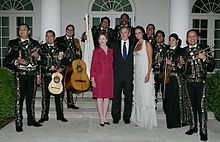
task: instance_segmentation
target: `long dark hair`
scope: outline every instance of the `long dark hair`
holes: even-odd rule
[[[146,40],[147,39],[146,36],[144,28],[141,26],[136,26],[134,30],[135,32],[136,29],[140,29],[143,33],[143,39]],[[135,38],[136,38],[136,37],[135,36]]]
[[[180,40],[177,34],[176,33],[172,33],[169,37],[169,39],[172,37],[176,39],[177,40],[179,40],[177,44],[177,46],[179,46],[180,47],[182,43],[182,42],[181,38]]]

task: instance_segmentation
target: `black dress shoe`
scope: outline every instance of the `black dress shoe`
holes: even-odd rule
[[[119,122],[119,120],[115,119],[113,119],[113,123],[116,124],[120,123]]]
[[[67,108],[78,109],[80,108],[78,107],[73,104],[69,105],[67,105]]]
[[[124,122],[126,124],[130,124],[130,120],[129,119],[125,119]]]
[[[103,124],[100,123],[100,126],[104,127],[105,125],[105,123]]]
[[[59,120],[63,122],[67,122],[69,121],[65,118],[64,117],[60,118],[57,118],[57,120]]]
[[[21,126],[20,127],[16,127],[16,131],[18,132],[22,132],[23,130]]]
[[[189,130],[184,134],[191,135],[194,133],[197,133],[198,131],[198,129],[196,128],[194,128]]]
[[[200,133],[200,140],[203,141],[207,141],[208,139],[207,134],[204,134]]]
[[[109,125],[111,124],[108,122],[104,122],[104,124]]]
[[[49,120],[49,118],[47,117],[43,118],[41,118],[38,122],[38,123],[42,123]]]
[[[32,123],[27,125],[30,126],[39,127],[44,126],[42,124],[35,122]]]

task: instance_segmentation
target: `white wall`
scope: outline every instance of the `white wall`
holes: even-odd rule
[[[136,6],[136,25],[141,25],[146,28],[147,24],[152,23],[156,26],[156,30],[163,30],[167,35],[168,33],[169,29],[169,0],[134,0],[134,2]],[[76,38],[80,38],[85,29],[84,15],[87,11],[88,10],[89,0],[62,0],[62,33],[65,34],[65,27],[70,23],[74,25],[76,29]]]
[[[40,1],[42,0],[32,0],[32,4],[33,3],[35,7],[34,6],[35,10],[34,8],[35,13],[34,22],[33,20],[34,24],[33,22],[34,26],[34,27],[33,31],[34,30],[33,34],[33,38],[37,40],[40,40],[40,35],[41,35],[40,31],[41,27],[40,29],[41,23],[41,14],[40,16],[41,12],[41,5]]]
[[[146,24],[152,23],[156,26],[156,30],[162,30],[164,31],[166,35],[166,40],[168,36],[168,34],[167,36],[169,29],[169,0],[133,0],[135,4],[136,8],[136,25],[140,25],[144,27],[144,28],[148,25]],[[87,13],[89,5],[90,0],[62,0],[62,31],[62,35],[66,34],[65,33],[65,29],[68,24],[73,24],[75,27],[76,33],[75,37],[80,38],[82,33],[86,30],[85,29],[84,14]],[[34,27],[34,32],[33,36],[36,40],[40,38],[40,14],[41,10],[40,9],[41,6],[40,1],[42,0],[32,0],[35,6],[36,18],[35,16]],[[58,35],[56,36],[62,36],[60,35],[56,34]]]
[[[146,26],[150,23],[154,24],[157,32],[158,29],[159,30],[161,30],[165,32],[166,38],[167,39],[169,31],[169,0],[135,0],[136,6],[136,25],[140,25],[144,27],[146,30]],[[167,41],[168,40],[164,41],[167,42]]]

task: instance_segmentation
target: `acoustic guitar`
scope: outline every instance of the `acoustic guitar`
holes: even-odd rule
[[[86,63],[79,59],[76,60],[74,60],[67,68],[64,81],[65,81],[65,85],[69,91],[77,93],[83,92],[89,89],[90,85],[90,81],[87,74],[86,73]]]
[[[56,72],[52,74],[52,79],[50,83],[49,84],[48,88],[49,92],[50,92],[55,95],[60,94],[62,93],[63,89],[62,81],[63,77],[61,73],[57,72]]]

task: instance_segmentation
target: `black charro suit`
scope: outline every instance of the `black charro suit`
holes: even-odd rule
[[[114,52],[113,55],[113,63],[114,83],[114,87],[112,105],[112,112],[113,122],[114,120],[119,121],[121,118],[121,97],[122,91],[125,96],[124,101],[124,107],[123,120],[129,120],[131,116],[132,107],[133,93],[133,61],[134,63],[133,55],[134,47],[129,40],[129,47],[127,57],[125,61],[122,56],[121,45],[121,40],[117,42],[112,44],[111,47],[112,47]]]

